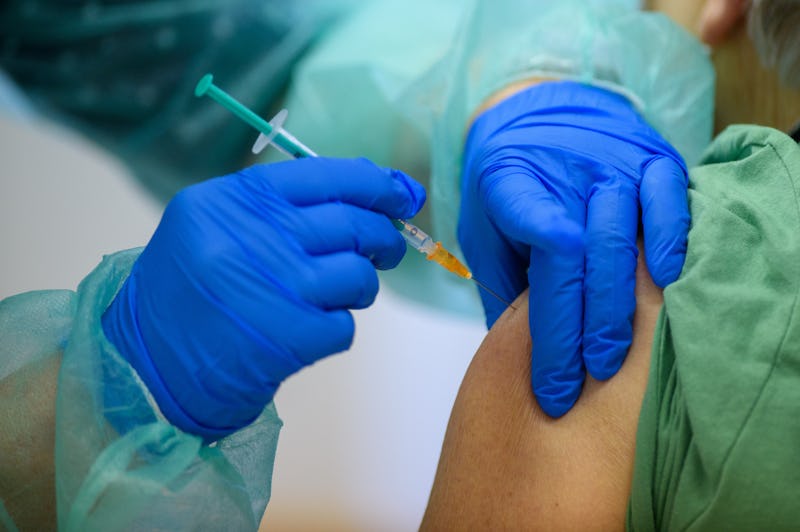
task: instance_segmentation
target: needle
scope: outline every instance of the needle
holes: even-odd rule
[[[515,306],[503,298],[472,276],[472,280],[476,282],[478,286],[488,293],[514,310],[517,310]]]

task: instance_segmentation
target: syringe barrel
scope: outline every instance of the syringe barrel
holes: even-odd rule
[[[305,145],[285,129],[281,128],[273,142],[276,146],[282,149],[291,156],[295,158],[312,157],[317,157],[316,153]]]
[[[393,220],[394,224],[409,245],[415,249],[427,255],[433,253],[436,249],[435,243],[431,237],[423,231],[414,225],[402,219]]]

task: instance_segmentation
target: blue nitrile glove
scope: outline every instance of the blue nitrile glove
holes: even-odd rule
[[[689,220],[686,189],[688,181],[686,167],[678,153],[642,119],[626,98],[606,90],[573,82],[546,82],[521,91],[480,115],[472,127],[465,146],[459,238],[465,257],[476,278],[510,301],[530,285],[530,326],[533,344],[531,380],[534,392],[544,412],[556,418],[571,409],[581,390],[586,371],[598,380],[612,378],[622,365],[632,338],[638,222],[641,205],[646,262],[656,284],[662,287],[677,279],[684,261]],[[498,318],[505,305],[481,292],[489,327]]]
[[[257,166],[184,189],[169,203],[156,232],[136,262],[127,281],[103,316],[103,328],[108,338],[139,373],[164,414],[175,426],[213,441],[251,423],[271,399],[282,380],[323,357],[349,348],[354,334],[354,322],[349,310],[368,307],[378,292],[377,269],[396,267],[406,251],[405,242],[388,217],[412,217],[426,200],[423,187],[401,172],[379,168],[365,159],[347,160],[316,158]]]

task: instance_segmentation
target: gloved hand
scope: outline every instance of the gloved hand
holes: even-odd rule
[[[540,406],[553,418],[567,413],[580,394],[586,371],[600,381],[612,377],[622,365],[632,338],[638,222],[641,205],[646,263],[656,284],[662,287],[677,279],[684,263],[689,222],[686,188],[688,183],[686,167],[678,153],[643,119],[625,98],[609,91],[573,82],[546,82],[523,90],[481,114],[472,126],[465,146],[461,210],[458,233],[464,255],[476,278],[510,301],[530,285],[530,327],[532,338],[532,387]],[[506,308],[489,295],[481,293],[489,327]]]
[[[379,168],[367,160],[342,160],[314,158],[254,167],[184,189],[170,202],[155,233],[133,267],[130,276],[102,318],[103,331],[143,379],[165,416],[177,427],[213,441],[251,423],[258,416],[285,378],[321,358],[349,348],[354,334],[354,322],[349,310],[370,306],[379,291],[376,269],[395,268],[405,253],[406,243],[388,218],[412,217],[426,200],[423,187],[401,172]]]

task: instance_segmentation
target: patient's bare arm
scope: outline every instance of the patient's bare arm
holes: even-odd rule
[[[538,406],[530,388],[530,335],[528,329],[527,292],[515,301],[516,311],[508,310],[490,331],[474,358],[464,378],[451,415],[434,484],[422,526],[423,530],[506,528],[513,529],[582,529],[607,530],[623,528],[632,475],[637,421],[646,384],[655,322],[662,302],[661,292],[652,284],[641,257],[637,273],[637,307],[634,325],[634,340],[625,363],[619,373],[609,381],[599,382],[588,378],[580,399],[568,414],[557,420],[547,417]]]
[[[55,353],[26,366],[0,381],[0,499],[20,530],[56,530],[55,476],[54,463],[56,384],[61,361],[61,353]],[[0,530],[4,529],[0,521]]]

